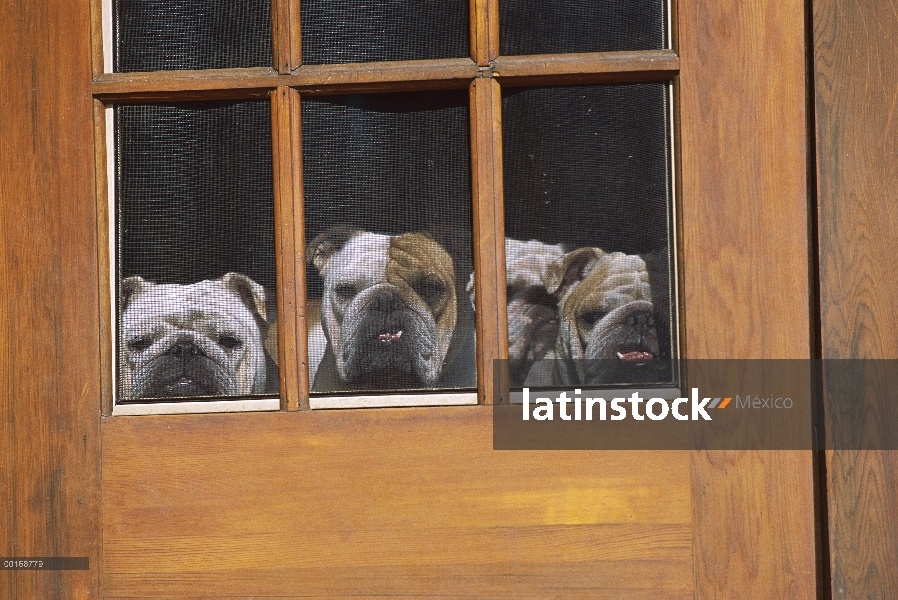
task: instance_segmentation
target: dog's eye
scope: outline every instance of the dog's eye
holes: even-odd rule
[[[607,313],[604,311],[597,310],[595,311],[591,311],[581,314],[578,319],[583,326],[588,329],[594,327],[596,323],[606,316]]]
[[[334,289],[335,294],[342,300],[346,301],[350,300],[356,296],[358,291],[355,285],[349,284],[339,284]]]
[[[128,348],[134,351],[138,352],[142,352],[149,348],[152,344],[152,340],[149,338],[139,338],[128,342]]]
[[[226,349],[230,350],[242,345],[241,341],[235,337],[230,335],[223,335],[219,340],[218,344]]]
[[[438,279],[431,277],[426,277],[419,280],[413,285],[413,289],[417,295],[421,297],[428,305],[432,305],[438,302],[442,297],[446,290],[446,286]]]

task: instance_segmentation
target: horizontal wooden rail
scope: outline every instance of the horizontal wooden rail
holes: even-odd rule
[[[671,50],[638,51],[518,56],[500,56],[492,62],[491,73],[504,85],[546,85],[664,80],[673,78],[679,71],[679,57]]]
[[[473,78],[494,76],[504,85],[554,85],[667,80],[679,73],[679,58],[673,50],[610,52],[554,55],[500,56],[487,67],[479,67],[469,58],[327,65],[305,65],[288,74],[280,74],[272,68],[259,68],[102,74],[92,84],[93,96],[105,102],[134,102],[145,101],[264,97],[277,87],[291,86],[301,93],[314,95],[382,91],[404,91],[420,89],[447,89],[467,87]]]
[[[94,96],[104,101],[130,101],[152,99],[232,98],[265,95],[276,87],[289,86],[304,94],[329,94],[368,91],[450,88],[463,88],[468,86],[472,78],[481,75],[481,69],[469,58],[456,59],[382,62],[378,63],[353,63],[334,65],[304,65],[289,74],[280,74],[270,68],[224,69],[218,70],[104,74],[94,80],[92,90]]]

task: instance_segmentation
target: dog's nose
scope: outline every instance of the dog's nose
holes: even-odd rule
[[[631,326],[650,327],[654,326],[655,322],[653,314],[648,311],[635,311],[626,316],[626,324]]]
[[[370,303],[370,310],[383,313],[391,313],[401,310],[404,306],[400,298],[391,292],[384,292],[377,295]]]
[[[193,343],[188,341],[179,341],[171,346],[166,353],[173,356],[186,359],[187,358],[197,356],[205,356],[205,353],[197,346]]]

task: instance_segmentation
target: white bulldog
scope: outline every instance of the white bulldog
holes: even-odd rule
[[[264,288],[241,273],[229,273],[218,279],[187,285],[151,283],[136,275],[123,280],[121,293],[120,396],[124,399],[247,395],[267,392],[266,387],[276,386],[276,372],[269,374],[263,340],[268,327]]]

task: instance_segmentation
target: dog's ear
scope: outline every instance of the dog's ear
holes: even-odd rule
[[[268,323],[266,304],[265,292],[263,287],[246,276],[239,273],[230,272],[220,278],[227,288],[239,296],[243,303],[253,314],[257,320]]]
[[[546,274],[546,288],[549,293],[562,295],[568,287],[574,283],[583,279],[586,267],[594,260],[602,257],[605,253],[598,248],[586,247],[567,253],[560,259],[548,266]]]
[[[139,276],[131,276],[122,281],[120,297],[120,311],[124,312],[134,295],[140,291],[144,291],[155,284],[152,283],[145,280]]]
[[[332,257],[353,237],[361,233],[359,230],[348,227],[334,227],[318,235],[308,246],[306,254],[307,263],[312,264],[317,268],[319,272],[322,272]]]

